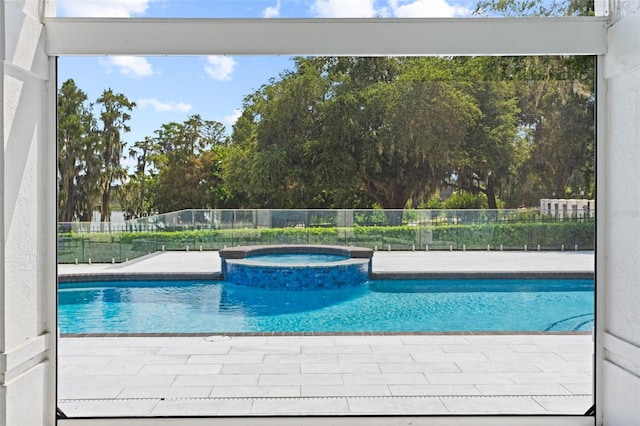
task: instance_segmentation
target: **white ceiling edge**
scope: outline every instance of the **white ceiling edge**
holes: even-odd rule
[[[601,55],[607,52],[608,17],[601,17],[537,18],[440,18],[418,19],[144,19],[130,18],[49,18],[45,19],[46,33],[46,53],[51,56],[111,55],[336,55],[422,55],[426,56],[445,55]]]

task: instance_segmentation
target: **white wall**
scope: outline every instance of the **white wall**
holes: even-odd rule
[[[640,424],[640,175],[638,171],[640,163],[640,2],[633,0],[611,1],[611,9],[615,23],[609,31],[609,51],[605,58],[604,73],[608,95],[606,118],[607,122],[606,139],[607,145],[603,151],[606,171],[597,178],[605,184],[599,187],[605,200],[604,215],[599,222],[604,231],[600,235],[605,249],[598,253],[604,271],[599,272],[599,293],[603,300],[599,304],[604,312],[598,312],[601,328],[599,347],[599,393],[600,399],[599,414],[606,425],[625,425]]]
[[[569,217],[595,217],[595,200],[583,199],[540,199],[540,214],[554,216],[558,218]]]
[[[1,0],[0,5],[0,28],[5,29],[0,35],[0,90],[3,100],[0,106],[0,132],[3,142],[0,152],[0,217],[0,232],[2,239],[0,269],[0,390],[0,426],[30,426],[54,423],[52,354],[49,350],[53,315],[51,297],[52,275],[55,271],[55,243],[51,219],[51,207],[55,208],[50,185],[56,185],[49,159],[55,153],[46,142],[46,86],[49,74],[49,60],[44,51],[44,34],[40,16],[40,2],[32,0]]]

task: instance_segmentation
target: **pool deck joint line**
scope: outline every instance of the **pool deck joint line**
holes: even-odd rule
[[[591,397],[591,394],[557,395],[453,395],[411,395],[389,396],[368,396],[360,395],[338,396],[316,396],[312,397],[308,396],[290,397],[188,397],[156,397],[158,398],[146,397],[110,398],[63,399],[58,402],[66,403],[90,401],[99,401],[103,402],[120,401],[141,401],[145,400],[162,401],[167,400],[176,401],[201,400],[210,401],[243,400],[249,399],[252,400],[293,400],[297,401],[302,400],[315,400],[338,399],[426,399],[449,398],[483,399],[500,398],[553,398],[557,397],[568,398],[576,398]]]

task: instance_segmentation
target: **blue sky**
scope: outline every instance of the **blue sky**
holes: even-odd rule
[[[114,17],[170,17],[177,18],[192,17],[225,18],[294,18],[317,17],[438,17],[467,16],[477,3],[472,0],[57,0],[57,16]]]
[[[93,103],[104,90],[110,88],[136,102],[138,107],[132,112],[131,132],[125,135],[125,140],[130,144],[150,135],[164,123],[184,121],[189,115],[198,114],[204,119],[218,121],[224,124],[229,132],[241,110],[243,98],[285,70],[293,68],[291,58],[274,56],[221,56],[175,57],[112,56],[108,57],[61,57],[58,64],[58,84],[72,77]],[[327,17],[444,17],[469,16],[475,5],[475,0],[57,0],[57,15],[68,17],[169,17],[178,18],[199,17],[222,18],[294,18]]]

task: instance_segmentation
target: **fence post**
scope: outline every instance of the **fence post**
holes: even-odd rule
[[[348,231],[347,233],[347,228],[346,219],[343,227],[343,229],[342,227],[344,233],[343,236],[344,242],[344,246],[347,246],[348,244],[347,237]],[[340,229],[339,225],[341,225],[338,222],[338,229]],[[353,230],[354,236],[355,234],[355,230]],[[346,211],[345,213],[344,212],[346,218]],[[339,233],[338,234],[339,236]]]
[[[309,243],[309,210],[307,209],[305,209],[305,226],[306,242],[307,246]]]

